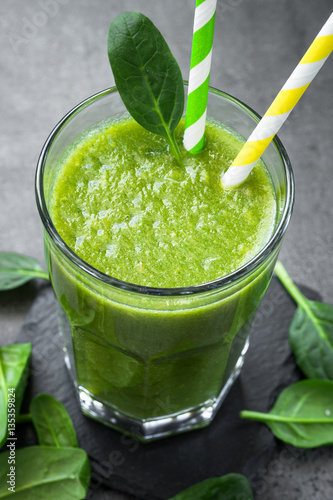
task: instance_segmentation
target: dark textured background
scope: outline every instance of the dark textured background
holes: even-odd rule
[[[26,253],[43,261],[42,235],[34,200],[33,187],[35,166],[40,149],[50,130],[69,109],[88,96],[114,83],[106,55],[106,41],[108,26],[112,18],[126,10],[139,10],[149,16],[163,33],[187,78],[190,58],[194,0],[0,0],[0,73],[1,77],[0,164],[1,185],[0,206],[0,249]],[[333,0],[218,0],[211,85],[233,94],[263,114],[331,12]],[[279,134],[289,154],[294,168],[296,183],[296,203],[293,218],[282,248],[281,257],[294,279],[319,291],[325,301],[332,303],[333,279],[333,240],[332,217],[333,167],[331,158],[332,124],[333,60],[331,56]],[[267,469],[260,473],[259,500],[327,500],[332,498],[333,465],[323,448],[304,453],[298,450],[287,450],[281,445]],[[26,313],[38,291],[39,283],[33,283],[20,290],[0,295],[0,344],[15,342]],[[120,500],[128,497],[99,489],[96,498]],[[43,5],[54,9],[47,15],[41,14]]]

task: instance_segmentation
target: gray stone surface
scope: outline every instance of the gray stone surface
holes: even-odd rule
[[[93,0],[0,0],[0,63],[1,85],[0,158],[1,191],[0,202],[0,249],[22,252],[43,260],[42,234],[34,200],[33,188],[35,165],[42,145],[52,127],[73,106],[86,97],[114,83],[106,55],[106,39],[109,21],[124,10],[138,10],[148,15],[158,26],[166,38],[182,69],[184,78],[188,75],[192,29],[194,0]],[[331,12],[333,0],[218,0],[211,85],[233,94],[263,114]],[[330,147],[332,143],[332,108],[333,62],[332,58],[325,65],[298,105],[279,135],[287,149],[294,168],[296,183],[296,203],[293,218],[282,248],[281,257],[293,278],[318,290],[326,302],[332,302],[333,278],[332,256],[333,252],[332,204],[333,174]],[[287,463],[282,448],[268,470],[262,473],[263,489],[259,500],[296,499],[327,500],[332,497],[332,464],[327,464],[320,450],[308,453],[288,452],[290,459]],[[39,284],[34,282],[20,291],[0,295],[0,344],[15,341],[25,313],[31,304]],[[95,498],[125,499],[124,495],[100,491]]]

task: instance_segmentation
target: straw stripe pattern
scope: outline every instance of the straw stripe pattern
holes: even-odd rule
[[[202,149],[204,142],[204,134],[207,104],[209,79],[211,64],[213,39],[215,18],[216,4],[217,0],[197,0],[196,4],[193,33],[193,39],[188,94],[185,128],[184,141],[185,148],[192,153],[198,152]]]
[[[234,187],[240,184],[246,179],[258,160],[287,118],[296,104],[327,59],[333,49],[333,12],[323,27],[306,53],[281,90],[264,116],[258,124],[241,150],[232,164],[222,178],[222,184],[226,187]]]

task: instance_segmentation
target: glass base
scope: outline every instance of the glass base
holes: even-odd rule
[[[218,396],[207,401],[198,407],[188,409],[184,412],[167,415],[162,418],[138,419],[122,413],[117,409],[97,398],[86,389],[80,386],[77,387],[81,409],[84,414],[89,417],[115,429],[130,435],[142,442],[147,442],[191,430],[207,426],[214,418],[234,382],[237,378],[244,363],[244,358],[249,346],[249,340],[247,339],[243,349],[234,369]],[[66,355],[66,365],[70,369],[69,359]]]

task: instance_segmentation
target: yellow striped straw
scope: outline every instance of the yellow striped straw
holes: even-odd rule
[[[333,50],[333,13],[332,13],[295,69],[265,114],[256,127],[231,165],[222,178],[222,185],[227,188],[238,186],[247,178],[258,160],[283,124],[305,91],[319,71]]]

